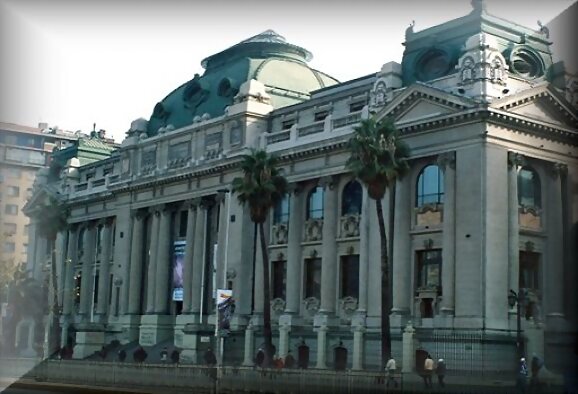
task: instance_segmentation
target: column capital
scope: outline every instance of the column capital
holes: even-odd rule
[[[200,198],[200,205],[199,205],[201,209],[208,209],[215,205],[215,201],[213,199],[207,198]]]
[[[438,166],[442,168],[444,170],[447,168],[455,169],[455,165],[456,159],[455,151],[449,151],[451,152],[446,152],[439,155],[438,156],[436,161]]]
[[[67,227],[69,232],[77,232],[79,230],[80,226],[80,224],[78,223],[69,223]]]
[[[567,165],[563,163],[556,162],[551,164],[550,171],[551,176],[555,179],[566,173],[568,169]]]
[[[226,194],[229,192],[222,191],[218,191],[216,195],[215,196],[215,202],[218,204],[224,203],[226,200]]]
[[[112,225],[114,217],[105,217],[98,220],[98,225],[102,225],[108,227]]]
[[[320,178],[318,184],[325,189],[329,188],[329,190],[333,190],[335,188],[336,184],[336,177],[331,175]]]
[[[525,156],[519,153],[510,151],[508,153],[508,166],[511,168],[516,168],[520,166],[522,166],[526,163],[526,159]]]
[[[147,209],[135,209],[130,212],[132,220],[133,219],[141,220],[146,216],[148,212]]]
[[[290,195],[297,195],[299,194],[303,191],[303,187],[297,182],[293,182],[295,183],[290,183],[287,188],[287,193]]]

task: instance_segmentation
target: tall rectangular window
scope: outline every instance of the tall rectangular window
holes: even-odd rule
[[[436,288],[441,291],[441,273],[442,253],[441,249],[433,249],[429,250],[425,250],[417,251],[417,280],[418,288]]]
[[[320,300],[321,282],[321,258],[313,258],[305,260],[304,281],[304,294],[305,298],[314,297]]]
[[[341,271],[340,269],[341,286],[340,290],[341,298],[349,297],[358,298],[359,296],[359,255],[349,255],[347,256],[341,256]]]
[[[286,299],[286,261],[273,261],[272,264],[272,280],[273,298],[280,298],[284,300]]]
[[[520,251],[519,258],[519,287],[532,290],[537,290],[540,288],[539,277],[539,268],[540,254],[535,252]]]
[[[180,211],[179,220],[179,226],[178,237],[182,238],[186,237],[187,228],[188,214],[188,210],[182,210],[184,211]]]

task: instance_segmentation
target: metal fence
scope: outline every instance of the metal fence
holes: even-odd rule
[[[348,371],[281,369],[262,369],[246,367],[229,367],[215,368],[194,365],[154,364],[143,364],[112,362],[98,362],[74,360],[49,360],[41,363],[24,375],[24,382],[69,384],[96,387],[107,387],[141,389],[145,392],[149,389],[173,393],[193,392],[198,393],[271,393],[280,394],[303,393],[365,394],[380,393],[417,393],[424,392],[424,383],[416,373],[396,377],[398,388],[387,388],[385,376],[378,371]],[[505,382],[483,382],[478,378],[470,376],[448,377],[448,386],[442,392],[477,394],[475,393],[513,393],[513,381]],[[426,391],[436,393],[435,388]]]

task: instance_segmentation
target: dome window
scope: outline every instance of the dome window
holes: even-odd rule
[[[218,95],[222,97],[231,97],[235,95],[237,93],[238,89],[234,88],[232,80],[229,78],[223,78],[220,82],[218,86]]]
[[[514,72],[521,77],[527,79],[533,79],[541,76],[544,74],[543,67],[540,57],[532,51],[526,48],[521,48],[513,51],[510,57],[510,63]]]

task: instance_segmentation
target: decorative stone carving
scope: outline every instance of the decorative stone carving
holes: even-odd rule
[[[463,61],[461,66],[460,73],[460,81],[463,85],[470,82],[474,80],[475,75],[474,66],[474,62],[473,58],[469,57],[466,57]]]
[[[351,317],[351,316],[357,309],[358,305],[358,301],[355,297],[347,296],[349,297],[342,298],[340,301],[340,306],[342,311],[346,316]]]
[[[510,151],[509,153],[508,151],[508,164],[510,168],[514,167],[515,168],[522,166],[525,164],[525,159],[523,155],[519,153]]]
[[[288,224],[286,223],[279,223],[272,226],[272,244],[287,244],[288,240]]]
[[[414,33],[415,20],[412,20],[412,21],[406,29],[405,34],[405,40],[407,41],[412,38],[412,37]]]
[[[285,300],[284,300],[280,298],[276,298],[272,300],[271,301],[271,309],[275,314],[279,314],[283,313],[286,304]]]
[[[315,297],[311,297],[304,299],[303,303],[306,311],[311,314],[315,314],[319,309],[320,305],[320,300]]]
[[[552,177],[557,178],[561,175],[567,172],[567,165],[562,163],[553,163],[551,169],[550,174],[551,172]]]
[[[455,151],[450,151],[452,152],[446,152],[439,155],[438,154],[437,161],[437,165],[444,170],[449,166],[451,169],[455,169],[455,165],[456,161],[455,156]]]
[[[416,226],[431,226],[438,225],[442,223],[443,213],[443,204],[433,203],[435,204],[427,204],[420,206],[422,207],[415,208],[416,218]]]
[[[310,242],[319,241],[322,239],[323,219],[310,219],[305,222],[305,230],[304,234],[306,242]]]
[[[574,107],[578,106],[578,79],[574,77],[572,78],[568,78],[565,89],[565,96],[569,103],[571,103]]]
[[[351,215],[347,215],[340,218],[340,238],[358,237],[360,234],[360,215],[356,214]]]
[[[519,209],[519,223],[520,227],[526,228],[534,230],[541,230],[541,216],[542,210],[536,207],[522,206]]]

